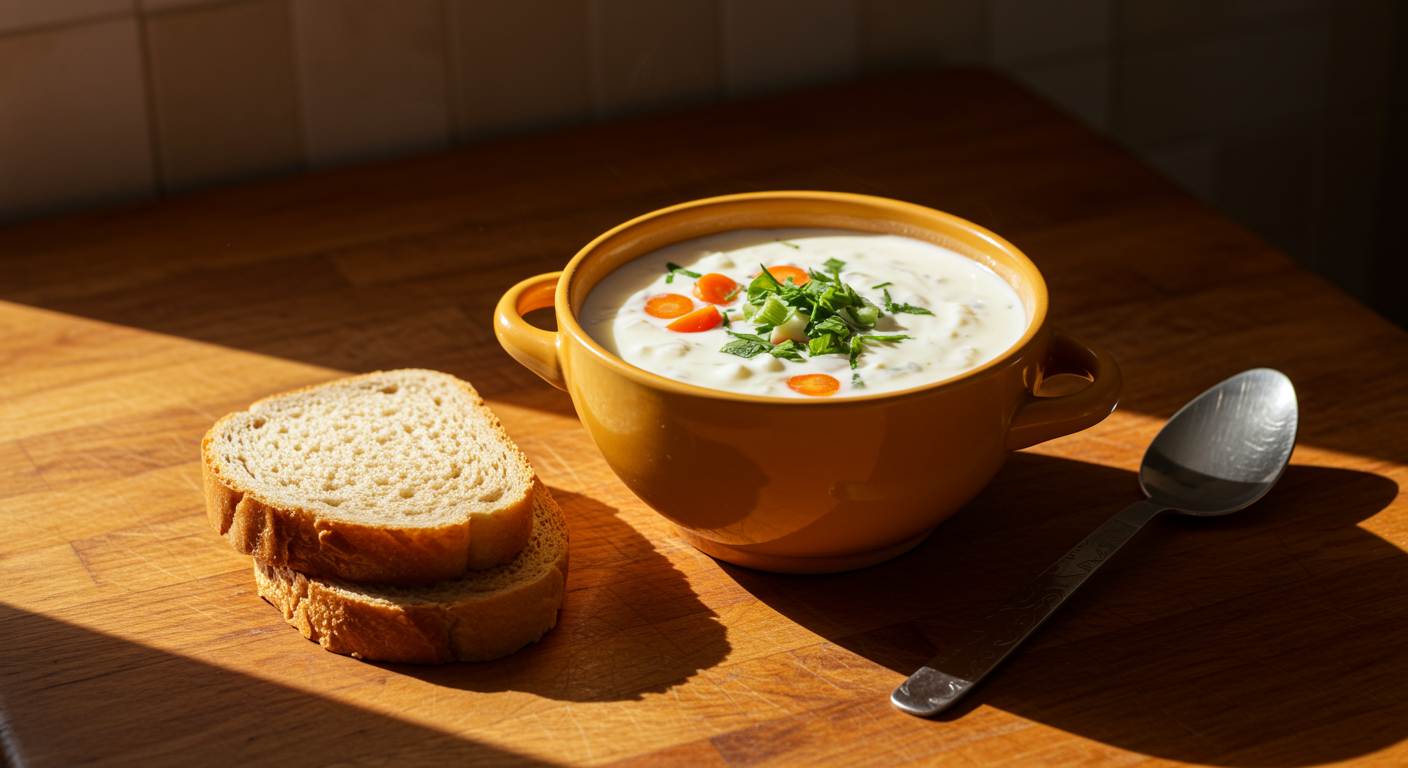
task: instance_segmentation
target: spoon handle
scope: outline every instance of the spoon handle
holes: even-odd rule
[[[979,634],[970,641],[937,655],[894,690],[890,700],[899,709],[918,716],[931,716],[942,712],[963,696],[1042,624],[1082,583],[1164,508],[1147,499],[1131,505],[1108,520],[1040,574],[1022,595],[985,619]]]

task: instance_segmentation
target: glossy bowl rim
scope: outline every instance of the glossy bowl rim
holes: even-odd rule
[[[955,387],[1008,365],[1021,356],[1045,326],[1048,312],[1048,292],[1044,276],[1026,254],[1010,242],[983,226],[944,211],[895,199],[864,194],[816,190],[771,190],[699,198],[650,211],[614,226],[591,240],[575,254],[561,272],[554,293],[554,312],[560,333],[565,333],[613,370],[639,384],[677,394],[720,400],[757,404],[816,407],[838,407],[907,398]],[[692,209],[755,200],[776,200],[780,199],[815,200],[856,203],[884,210],[904,210],[944,220],[958,228],[964,229],[1028,266],[1035,279],[1032,286],[1035,306],[1023,335],[1001,353],[983,364],[950,377],[904,389],[835,398],[798,398],[740,393],[676,381],[636,366],[601,346],[578,321],[568,299],[570,286],[580,265],[590,257],[600,245],[621,233],[649,221]]]

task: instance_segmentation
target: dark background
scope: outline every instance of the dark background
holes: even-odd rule
[[[436,149],[512,134],[726,99],[765,98],[770,92],[906,69],[954,66],[991,66],[1028,85],[1182,185],[1400,324],[1408,323],[1408,302],[1399,297],[1405,274],[1395,225],[1407,209],[1408,64],[1402,51],[1408,4],[1383,0],[558,0],[15,0],[0,5],[0,224],[95,205],[141,201],[237,181]]]

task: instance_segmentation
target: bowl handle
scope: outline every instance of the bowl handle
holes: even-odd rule
[[[528,323],[523,317],[524,313],[553,306],[556,288],[561,272],[540,274],[521,281],[505,292],[496,306],[494,322],[495,333],[502,347],[518,362],[558,389],[565,389],[557,349],[557,333],[538,328]]]
[[[1083,370],[1092,380],[1089,385],[1072,394],[1054,397],[1039,397],[1028,393],[1011,421],[1007,434],[1006,448],[1016,450],[1085,429],[1102,421],[1117,405],[1122,384],[1121,370],[1110,356],[1058,330],[1053,335],[1043,371],[1054,369],[1058,371]]]

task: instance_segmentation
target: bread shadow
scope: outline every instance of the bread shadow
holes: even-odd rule
[[[567,702],[638,700],[646,693],[663,692],[724,660],[730,649],[724,628],[713,611],[700,601],[683,574],[645,538],[617,515],[616,509],[588,496],[552,488],[568,520],[571,539],[567,593],[555,628],[540,640],[506,658],[488,662],[427,667],[402,664],[381,664],[384,668],[444,687],[481,692],[517,690]]]
[[[287,765],[452,763],[474,765],[547,765],[551,763],[217,666],[0,603],[0,633],[7,647],[0,668],[0,758],[5,765],[72,765],[94,763],[148,765]]]
[[[1159,758],[1221,765],[1307,765],[1362,756],[1408,738],[1408,655],[1401,651],[1408,632],[1408,554],[1357,525],[1395,500],[1398,485],[1380,475],[1335,468],[1292,465],[1269,496],[1244,512],[1221,519],[1158,518],[1090,581],[1000,669],[944,719],[957,720],[983,704],[1090,739]],[[863,571],[820,577],[788,577],[729,567],[727,573],[756,598],[842,647],[896,671],[895,684],[941,649],[972,638],[984,615],[1000,606],[1091,529],[1138,496],[1135,473],[1066,459],[1017,453],[986,492],[905,557]],[[1082,489],[1079,494],[1051,493],[1053,487]]]

